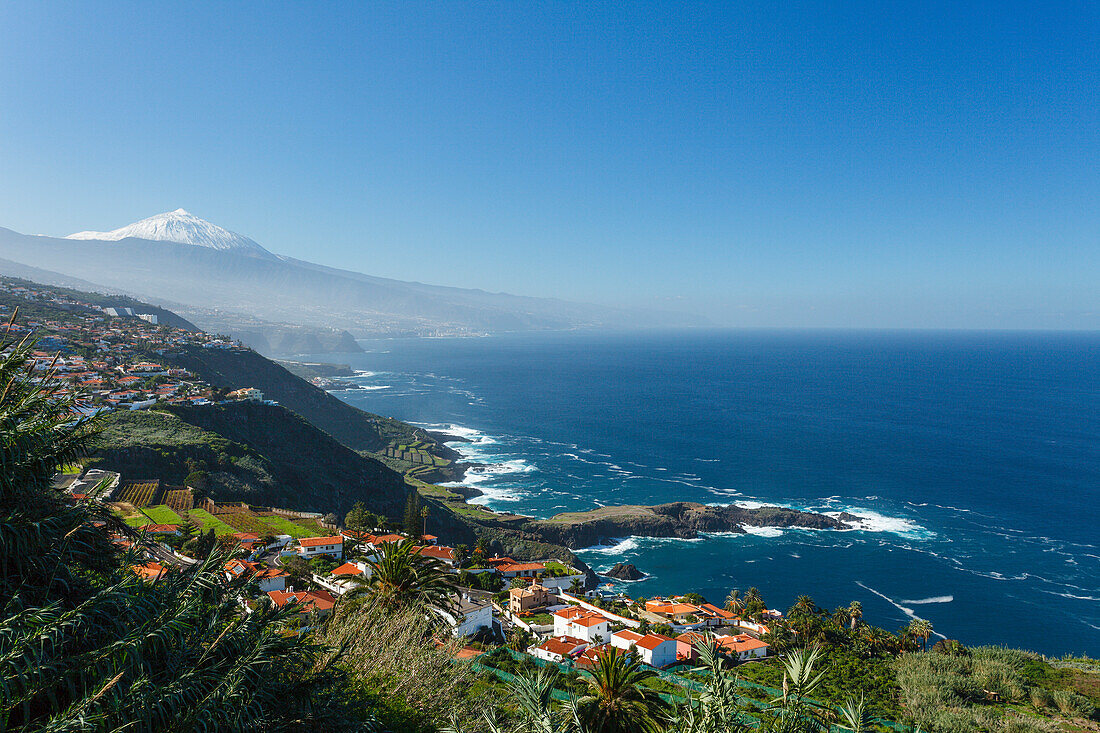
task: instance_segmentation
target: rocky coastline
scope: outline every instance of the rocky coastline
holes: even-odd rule
[[[605,507],[586,512],[563,513],[546,520],[531,520],[525,529],[538,536],[544,541],[575,549],[611,543],[620,538],[631,536],[694,539],[701,533],[746,533],[745,527],[764,527],[848,530],[854,528],[851,524],[823,514],[773,506],[750,508],[735,505],[714,506],[691,502],[674,502],[653,506],[638,505]]]

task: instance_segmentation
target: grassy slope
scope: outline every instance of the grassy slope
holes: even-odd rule
[[[130,475],[155,476],[179,485],[190,471],[198,468],[211,473],[211,496],[217,500],[237,500],[309,511],[345,513],[355,501],[363,501],[374,511],[400,517],[408,489],[402,477],[377,461],[354,452],[285,408],[251,403],[174,408],[166,411],[115,412],[105,418],[105,430],[96,440],[97,452],[91,463]]]
[[[216,536],[221,536],[235,533],[237,531],[231,526],[218,519],[204,510],[198,509],[194,509],[189,512],[189,517],[199,523],[202,531],[214,530]]]
[[[261,389],[264,396],[297,413],[354,450],[379,451],[393,440],[416,440],[424,437],[413,427],[396,420],[371,414],[351,406],[290,372],[282,366],[252,351],[233,351],[190,347],[171,359],[180,365],[198,374],[212,385],[229,389],[251,386]]]

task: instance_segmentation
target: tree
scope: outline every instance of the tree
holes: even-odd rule
[[[404,515],[404,528],[409,536],[415,537],[422,533],[419,530],[421,523],[421,507],[419,495],[417,491],[413,488],[408,496]]]
[[[355,503],[346,515],[344,522],[346,528],[357,532],[366,531],[374,528],[376,517],[372,512],[368,511],[365,504],[361,501]]]
[[[470,556],[470,549],[468,545],[464,544],[457,544],[453,550],[453,554],[455,561],[457,567],[462,567],[466,565]]]
[[[575,595],[584,592],[584,584],[580,579],[575,578],[571,580],[569,588],[569,593]]]
[[[630,657],[615,647],[609,647],[597,655],[595,669],[585,673],[589,691],[577,701],[577,706],[580,718],[590,730],[602,733],[633,733],[637,731],[660,731],[659,721],[667,708],[653,689],[644,686],[644,682],[657,676],[656,670],[644,668],[638,659]]]
[[[397,608],[415,604],[421,604],[440,609],[448,609],[452,606],[451,596],[454,591],[453,577],[440,560],[419,554],[419,545],[413,540],[407,539],[400,542],[384,543],[375,557],[367,562],[371,578],[370,584],[349,593],[350,597],[365,596],[387,608]]]
[[[849,618],[850,616],[851,629],[855,630],[861,621],[863,613],[861,601],[852,601],[848,608]]]
[[[525,652],[531,644],[533,640],[532,634],[526,629],[517,625],[513,625],[509,630],[507,636],[507,646],[514,651],[521,652]]]
[[[744,604],[739,590],[734,587],[727,595],[725,601],[725,610],[738,614],[743,610]]]
[[[933,626],[931,622],[925,619],[919,618],[915,618],[910,623],[908,629],[910,634],[915,637],[922,639],[922,650],[927,650],[927,644],[928,640],[933,633]]]

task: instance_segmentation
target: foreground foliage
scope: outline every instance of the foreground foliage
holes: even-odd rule
[[[74,500],[49,485],[53,471],[81,456],[96,425],[72,413],[70,403],[42,392],[28,363],[31,343],[3,344],[8,351],[0,360],[0,622],[0,730],[9,731],[297,731],[323,726],[336,731],[363,728],[336,693],[342,681],[329,650],[285,632],[285,612],[240,613],[232,587],[219,572],[225,557],[214,552],[196,567],[145,584],[126,569],[137,557],[124,554],[109,541],[107,531],[129,532],[95,502]]]

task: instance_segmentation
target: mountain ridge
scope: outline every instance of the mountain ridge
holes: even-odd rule
[[[205,247],[219,251],[240,250],[262,257],[277,257],[249,237],[233,232],[194,215],[182,208],[155,215],[107,232],[95,231],[83,231],[67,235],[66,239],[89,241],[118,241],[131,238],[152,241],[163,241]]]
[[[46,269],[148,299],[152,292],[162,302],[235,312],[265,320],[346,330],[357,336],[476,335],[495,332],[605,328],[671,327],[705,325],[705,319],[678,314],[644,312],[544,298],[503,294],[388,279],[274,255],[260,256],[248,249],[215,249],[170,241],[127,238],[115,240],[73,239],[26,235],[0,227],[0,257],[25,265]]]

